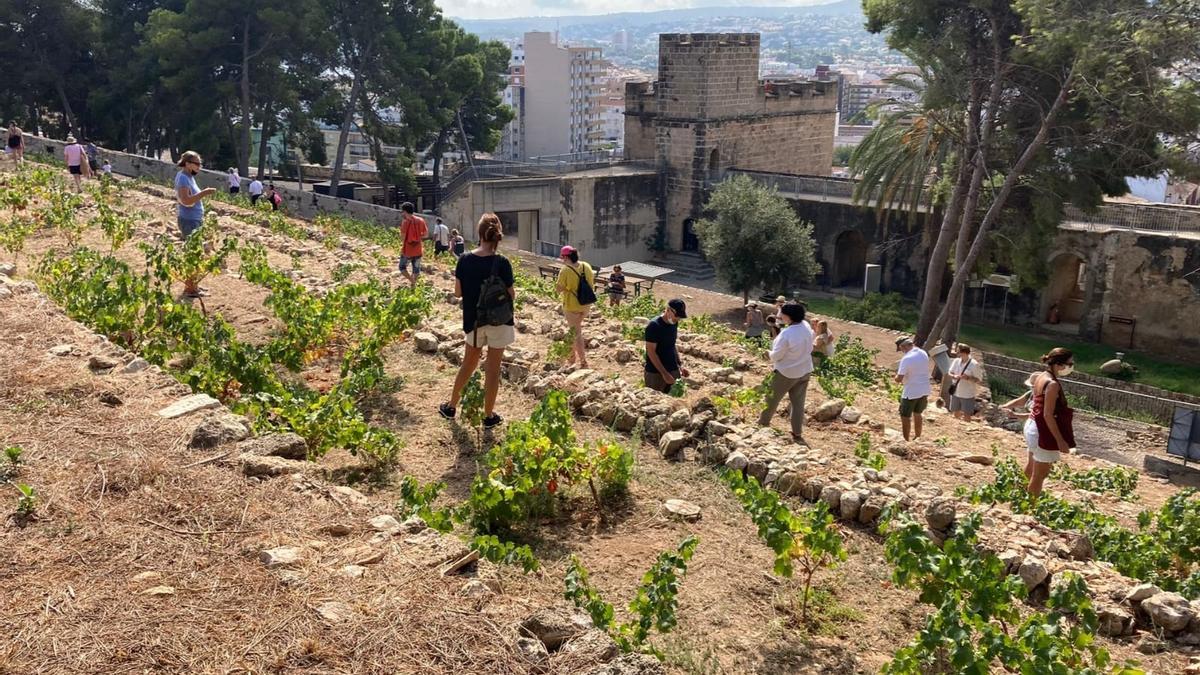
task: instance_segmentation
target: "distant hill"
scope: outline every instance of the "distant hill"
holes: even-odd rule
[[[467,19],[455,18],[456,22],[466,30],[484,37],[520,35],[527,31],[552,31],[584,26],[611,25],[614,29],[643,27],[662,23],[726,18],[731,16],[752,18],[773,19],[807,15],[838,16],[857,16],[862,14],[862,0],[840,0],[835,2],[796,6],[778,7],[711,7],[643,12],[626,12],[596,15],[586,15],[543,17],[523,17],[507,19]]]

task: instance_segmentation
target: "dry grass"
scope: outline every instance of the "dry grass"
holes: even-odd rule
[[[389,352],[388,369],[399,386],[370,404],[374,422],[397,431],[406,442],[398,473],[357,487],[368,495],[365,504],[331,498],[327,484],[363,475],[356,459],[334,452],[312,467],[310,481],[249,481],[223,460],[207,462],[227,449],[193,451],[185,443],[197,419],[163,420],[154,413],[185,392],[162,374],[94,375],[86,369],[87,354],[109,349],[37,295],[0,299],[0,443],[24,445],[28,462],[20,477],[43,496],[38,519],[24,528],[0,528],[0,672],[91,672],[520,673],[534,670],[513,652],[514,624],[534,609],[559,600],[566,555],[579,554],[605,597],[621,611],[654,556],[693,533],[702,539],[681,591],[680,630],[666,643],[672,671],[861,673],[876,670],[913,633],[925,611],[912,594],[891,588],[878,539],[873,533],[847,528],[852,560],[825,579],[836,586],[838,603],[861,610],[866,619],[847,618],[834,637],[816,636],[793,620],[788,604],[797,587],[768,576],[771,557],[738,504],[705,466],[663,461],[652,447],[637,448],[638,469],[628,497],[601,520],[585,500],[570,501],[557,515],[529,527],[545,571],[531,576],[483,564],[471,572],[498,589],[490,599],[474,600],[459,594],[464,577],[440,578],[430,563],[439,556],[402,536],[374,545],[366,520],[392,509],[399,472],[447,482],[446,500],[462,500],[477,469],[478,452],[435,414],[436,403],[447,396],[455,368],[400,343]],[[208,309],[228,318],[246,339],[265,339],[273,325],[261,303],[265,292],[233,275],[210,279]],[[889,470],[921,477],[947,488],[990,480],[991,469],[948,459],[930,444],[920,456],[888,459]],[[956,451],[986,452],[996,442],[1009,454],[1021,448],[1017,436],[937,416],[929,421],[926,438],[949,435]],[[843,468],[851,467],[858,429],[836,424],[806,429],[807,438]],[[260,550],[283,544],[302,548],[303,561],[291,571],[268,570],[257,560]],[[297,258],[306,273],[327,278],[338,259],[318,244],[307,244]],[[126,207],[172,223],[170,201],[131,190]],[[671,497],[700,503],[704,519],[687,525],[666,517],[660,505]],[[512,419],[523,415],[536,401],[506,384],[497,409]],[[592,355],[593,366],[636,383],[641,365],[618,366],[607,346]],[[360,580],[341,577],[342,566],[375,549],[386,553]],[[861,396],[859,407],[875,419],[892,425],[893,404],[878,395]],[[327,602],[343,602],[352,610],[347,620],[331,625],[316,613]],[[544,356],[550,338],[523,334],[518,346]],[[576,432],[585,440],[608,436],[608,429],[580,420]],[[1143,480],[1143,504],[1160,502],[1167,489]],[[74,357],[52,357],[45,350],[64,341],[80,348]],[[1177,654],[1153,657],[1163,673],[1182,667]],[[263,232],[223,216],[221,223],[247,235]],[[437,320],[456,325],[457,309],[442,304]],[[97,400],[104,390],[119,395],[124,404],[110,408]],[[561,321],[552,311],[535,309],[533,324]],[[30,252],[42,252],[57,243],[50,236],[31,241]],[[549,672],[577,672],[583,665],[556,660]],[[272,251],[272,264],[291,268],[292,255]],[[336,523],[352,530],[348,536],[332,537],[325,528]],[[689,403],[716,390],[708,385],[688,392]],[[142,595],[155,586],[171,586],[173,595]],[[162,223],[142,227],[142,238],[165,230]],[[141,254],[128,247],[121,256],[136,264]],[[817,404],[824,398],[814,385],[808,399]],[[757,366],[746,385],[766,374]]]

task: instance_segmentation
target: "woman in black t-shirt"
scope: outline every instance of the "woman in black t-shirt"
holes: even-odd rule
[[[486,280],[494,274],[500,277],[508,291],[510,302],[515,300],[514,277],[511,263],[497,251],[503,237],[501,222],[495,214],[487,213],[482,216],[478,225],[480,246],[459,258],[455,272],[456,282],[455,295],[462,299],[463,325],[465,336],[464,358],[454,383],[450,401],[439,406],[440,415],[448,419],[453,419],[464,388],[479,364],[484,347],[488,350],[484,380],[484,428],[491,428],[501,424],[502,418],[493,411],[498,391],[501,366],[505,348],[515,342],[515,331],[511,317],[505,325],[478,325],[478,314],[481,291]]]

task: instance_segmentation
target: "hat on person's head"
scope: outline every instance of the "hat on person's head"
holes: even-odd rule
[[[560,257],[567,256],[573,253],[577,252],[575,248],[569,245],[561,247],[560,253]]]
[[[68,135],[65,140],[67,144],[72,144],[76,142],[76,138],[71,134],[68,134]]]
[[[687,318],[685,302],[681,299],[672,299],[667,303],[669,308],[673,311],[678,318],[682,319]]]
[[[913,337],[906,335],[902,335],[895,340],[895,343],[897,351],[904,345],[913,343]]]
[[[775,298],[775,302],[778,303],[783,302],[787,302],[787,297],[783,295],[780,295]]]

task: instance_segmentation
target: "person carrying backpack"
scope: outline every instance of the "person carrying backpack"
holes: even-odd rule
[[[563,246],[560,252],[560,258],[564,265],[558,276],[556,287],[563,299],[563,312],[574,338],[571,355],[567,360],[567,364],[573,364],[578,360],[580,368],[587,368],[586,343],[582,331],[582,326],[590,308],[597,300],[594,290],[594,271],[588,263],[580,261],[578,251],[570,246]]]
[[[465,335],[464,357],[454,382],[450,401],[439,405],[439,412],[445,419],[453,419],[464,388],[479,364],[484,348],[488,349],[484,381],[484,428],[491,428],[500,425],[503,419],[494,411],[504,350],[515,341],[513,313],[515,295],[513,267],[509,261],[497,251],[503,237],[501,221],[494,213],[485,213],[478,223],[479,247],[459,258],[455,272],[455,295],[462,299],[463,328]]]

